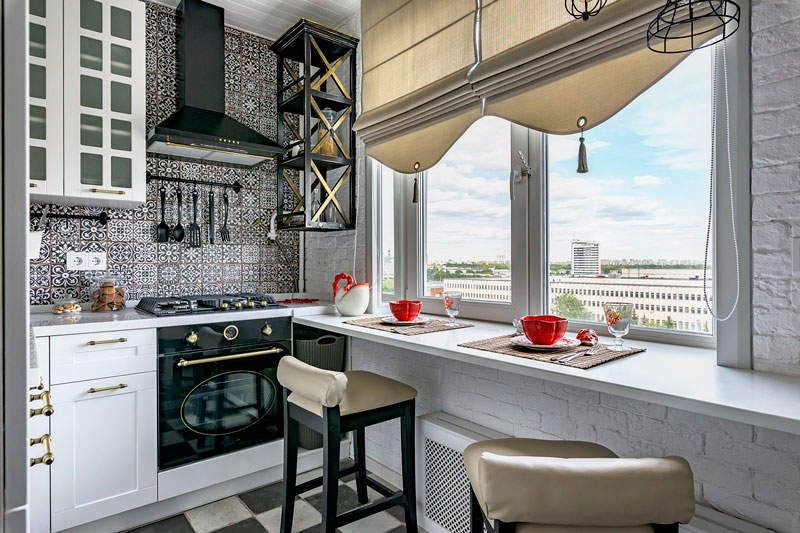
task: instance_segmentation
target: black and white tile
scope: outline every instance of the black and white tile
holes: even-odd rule
[[[280,529],[280,520],[282,500],[282,483],[278,482],[190,510],[182,514],[132,530],[128,533],[278,533]],[[405,533],[403,508],[396,507],[337,529],[341,533]],[[293,532],[314,533],[320,531],[321,519],[321,488],[316,488],[299,496],[295,503]],[[338,490],[338,514],[359,507],[353,475],[341,479]],[[321,475],[321,469],[298,476],[298,483]],[[369,488],[369,497],[372,501],[381,497]]]
[[[108,253],[108,274],[117,276],[128,288],[127,297],[133,299],[174,291],[174,295],[188,295],[211,291],[276,291],[294,285],[291,278],[281,279],[297,272],[299,237],[295,233],[281,241],[293,263],[286,269],[285,260],[265,238],[265,228],[255,220],[267,221],[276,206],[276,167],[273,161],[254,169],[241,169],[216,165],[148,157],[147,170],[157,175],[219,181],[232,184],[239,181],[243,188],[239,193],[229,190],[230,210],[228,222],[232,240],[225,243],[209,244],[207,232],[208,187],[199,187],[198,223],[203,234],[203,248],[190,248],[185,242],[156,243],[156,225],[161,219],[159,183],[154,180],[147,184],[147,202],[134,209],[106,209],[110,219],[106,226],[91,220],[52,219],[45,233],[39,259],[31,262],[30,304],[50,304],[55,299],[69,297],[89,298],[88,277],[65,269],[66,251],[95,251]],[[271,138],[276,136],[275,86],[277,78],[277,60],[268,49],[269,41],[226,26],[226,112]],[[176,106],[176,17],[174,9],[146,0],[146,121],[148,130],[173,112]],[[166,183],[168,199],[165,208],[167,222],[172,226],[178,221],[174,183]],[[191,187],[183,187],[182,223],[185,229],[192,220]],[[53,206],[53,213],[96,214],[103,209],[72,206]],[[217,190],[217,229],[222,225],[222,191]],[[41,212],[41,205],[32,205],[32,213]]]

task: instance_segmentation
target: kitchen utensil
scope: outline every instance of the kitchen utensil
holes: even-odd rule
[[[228,221],[229,209],[229,198],[226,189],[223,193],[224,216],[223,225],[220,231],[220,239],[224,242],[230,242],[230,232],[227,226]]]
[[[358,316],[363,314],[366,310],[369,303],[369,285],[365,283],[360,283],[356,284],[352,276],[345,273],[341,273],[336,276],[333,284],[334,302],[338,312],[344,316]],[[344,279],[347,283],[340,292],[339,285]]]
[[[579,357],[592,355],[596,354],[599,349],[599,346],[596,346],[587,350],[583,350],[569,355],[569,356],[559,359],[558,362],[568,362],[573,360]]]
[[[182,193],[179,187],[176,192],[177,202],[177,223],[172,229],[172,238],[177,242],[183,242],[185,235],[184,229],[181,223],[182,211]]]
[[[212,188],[209,193],[209,224],[208,228],[209,232],[209,243],[214,245],[215,241],[215,227],[214,229],[215,207],[214,203],[215,201],[215,196]]]
[[[532,344],[537,345],[552,345],[561,339],[564,335],[567,329],[568,323],[568,319],[550,315],[538,315],[536,316],[526,316],[521,318],[523,333]]]
[[[418,317],[421,310],[422,305],[421,301],[399,300],[390,302],[389,304],[392,315],[399,321],[404,322],[408,322],[413,320]]]
[[[170,233],[170,228],[165,219],[166,188],[162,185],[160,188],[161,212],[161,222],[157,226],[157,242],[168,242]]]
[[[555,343],[553,344],[545,344],[541,345],[532,343],[524,334],[520,336],[512,337],[510,340],[511,344],[516,347],[536,351],[549,351],[580,346],[580,341],[564,337]]]
[[[198,194],[196,190],[192,193],[193,213],[193,222],[189,226],[187,232],[187,240],[190,247],[201,247],[201,238],[200,229],[197,223],[197,217],[198,207],[197,209]]]

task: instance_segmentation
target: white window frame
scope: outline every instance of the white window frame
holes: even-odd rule
[[[733,317],[725,322],[716,322],[711,335],[698,333],[635,327],[625,338],[717,349],[718,365],[751,369],[751,317],[750,170],[751,166],[750,101],[750,5],[746,0],[743,4],[739,31],[727,39],[728,77],[734,203],[739,251],[740,285],[739,304]],[[460,317],[506,322],[517,316],[546,313],[548,306],[547,186],[546,135],[516,126],[512,130],[511,173],[521,173],[523,168],[515,150],[522,150],[532,170],[527,179],[511,180],[516,202],[512,207],[512,271],[512,304],[463,301]],[[423,313],[443,314],[440,298],[419,297],[424,269],[419,269],[423,231],[424,187],[420,184],[420,204],[412,203],[415,176],[395,173],[395,297],[423,301]],[[718,86],[716,135],[717,171],[715,186],[713,285],[713,298],[720,311],[727,312],[732,305],[736,286],[735,264],[730,229],[730,194],[725,154],[724,100]],[[372,254],[374,267],[381,249],[379,205],[379,183],[368,175],[368,182],[372,187],[369,218],[375,226],[379,241],[372,240],[378,253]],[[598,323],[570,320],[569,331],[576,331],[585,327],[598,329]],[[388,312],[386,302],[381,301],[379,289],[373,299],[373,312]],[[374,171],[374,165],[367,163],[368,174]],[[378,264],[376,280],[382,279]],[[527,206],[520,208],[519,201],[527,201]]]

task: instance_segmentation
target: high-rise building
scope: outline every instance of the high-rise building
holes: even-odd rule
[[[587,241],[573,240],[571,244],[572,267],[571,274],[575,277],[585,277],[600,276],[601,270],[599,255],[599,242]]]

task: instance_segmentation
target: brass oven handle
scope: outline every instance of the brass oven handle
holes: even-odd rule
[[[29,409],[29,416],[32,417],[40,415],[51,416],[54,412],[54,408],[51,404],[51,399],[49,391],[45,391],[40,394],[36,395],[29,395],[30,401],[42,400],[43,404],[42,408],[38,409]]]
[[[97,193],[111,194],[124,195],[126,191],[116,190],[103,189],[95,188],[90,188],[88,192]]]
[[[87,342],[87,345],[91,346],[103,344],[122,343],[127,342],[127,338],[120,338],[118,339],[102,340],[96,341],[92,340]]]
[[[127,388],[129,386],[126,384],[121,383],[121,384],[113,386],[98,388],[91,388],[86,391],[90,394],[107,391]]]
[[[250,357],[262,355],[276,354],[284,352],[282,348],[271,348],[271,349],[249,352],[226,356],[222,356],[202,359],[190,360],[181,359],[177,362],[177,366],[184,367],[193,365],[210,363]]]
[[[32,467],[38,464],[51,465],[55,459],[51,447],[52,439],[49,434],[44,434],[42,437],[29,440],[30,446],[33,446],[37,444],[42,444],[45,453],[41,457],[29,459],[29,466]]]

